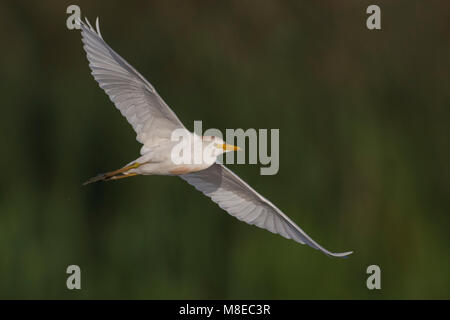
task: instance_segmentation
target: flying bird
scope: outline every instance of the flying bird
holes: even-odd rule
[[[95,176],[83,184],[88,184],[93,182],[115,180],[138,175],[161,175],[178,176],[206,195],[228,213],[240,220],[267,230],[319,250],[329,256],[346,257],[353,252],[335,253],[329,251],[318,244],[277,207],[261,195],[229,169],[216,161],[216,157],[226,152],[237,151],[238,147],[227,144],[221,138],[209,136],[200,136],[188,131],[176,115],[161,98],[154,88],[140,73],[113,50],[102,38],[97,17],[95,30],[86,18],[86,22],[78,21],[81,27],[82,40],[92,74],[100,86],[131,125],[137,134],[136,140],[143,145],[140,151],[141,156],[120,169]],[[200,143],[211,155],[208,160],[190,164],[183,163],[179,164],[174,163],[171,153],[176,142],[170,138],[174,130],[184,130],[191,139]]]

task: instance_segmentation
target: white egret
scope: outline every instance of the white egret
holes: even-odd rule
[[[321,246],[310,237],[286,215],[268,200],[259,194],[239,177],[225,166],[215,161],[216,157],[224,152],[235,151],[237,147],[226,144],[222,139],[215,137],[201,137],[189,132],[193,139],[199,139],[206,148],[210,148],[213,153],[213,161],[204,161],[199,164],[174,164],[170,155],[175,142],[171,138],[172,132],[177,129],[187,130],[175,114],[162,99],[151,84],[137,71],[121,57],[102,39],[97,18],[95,30],[86,18],[86,23],[79,21],[81,28],[82,39],[92,73],[95,79],[135,130],[137,135],[137,141],[143,144],[140,157],[118,170],[96,176],[85,182],[87,184],[98,181],[114,180],[137,175],[177,175],[183,179],[210,198],[231,215],[249,224],[254,225],[319,250],[330,256],[345,257],[353,252],[332,253]]]

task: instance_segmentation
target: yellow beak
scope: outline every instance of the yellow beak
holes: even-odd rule
[[[241,149],[237,146],[227,144],[223,144],[222,146],[223,150],[228,151],[237,151]]]

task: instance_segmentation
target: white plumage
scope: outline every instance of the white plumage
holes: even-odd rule
[[[147,146],[151,146],[158,143],[159,139],[169,139],[173,130],[179,128],[184,128],[183,124],[158,94],[151,84],[137,71],[113,50],[108,45],[103,39],[99,29],[98,18],[96,22],[97,31],[92,27],[86,18],[87,26],[82,23],[82,39],[92,73],[101,88],[107,93],[111,100],[127,120],[133,127],[137,134],[137,141]]]
[[[101,35],[97,18],[95,30],[86,19],[86,24],[80,21],[82,32],[82,39],[92,73],[95,79],[127,120],[136,132],[138,141],[143,144],[141,151],[142,156],[121,169],[92,178],[87,183],[103,180],[112,180],[139,174],[147,175],[154,174],[177,175],[209,197],[228,213],[242,221],[259,227],[319,250],[330,256],[343,257],[353,252],[333,253],[325,249],[312,239],[286,215],[268,200],[259,194],[235,174],[223,165],[218,163],[204,163],[194,166],[176,165],[172,162],[169,154],[174,142],[170,140],[172,132],[177,129],[186,129],[179,119],[158,94],[152,85],[129,64],[105,43]],[[228,145],[220,139],[215,137],[200,137],[204,143],[209,145],[213,142],[215,154],[236,150],[236,147]]]

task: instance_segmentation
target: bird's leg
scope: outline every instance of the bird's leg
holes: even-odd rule
[[[115,176],[116,176],[129,170],[138,168],[139,167],[148,162],[142,163],[135,162],[128,166],[126,166],[120,169],[106,173],[100,174],[96,176],[91,178],[82,184],[85,185],[100,181],[110,180],[114,180],[112,178],[118,179],[123,177],[127,177],[131,175],[137,175],[132,173],[128,174],[121,175],[116,178]]]
[[[104,181],[116,180],[125,178],[138,175],[137,173],[130,173],[128,174],[123,174],[110,177],[105,179]]]

